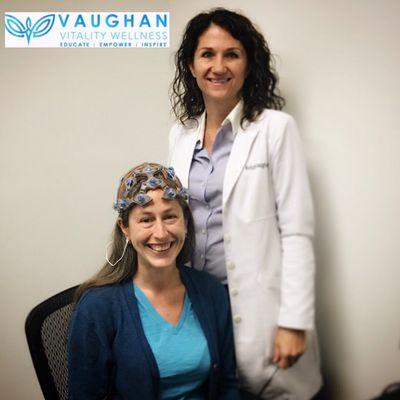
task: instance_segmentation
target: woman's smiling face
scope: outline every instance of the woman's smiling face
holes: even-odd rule
[[[220,102],[222,101],[233,107],[241,97],[241,92],[246,75],[247,69],[247,59],[246,52],[241,42],[233,37],[229,32],[217,25],[211,24],[209,28],[199,37],[199,42],[194,54],[193,64],[191,66],[191,71],[202,93],[205,104],[215,101]]]
[[[120,226],[124,233],[131,242],[137,253],[137,265],[138,271],[144,268],[172,268],[176,267],[176,259],[182,248],[185,240],[186,230],[186,224],[182,208],[177,200],[169,200],[163,199],[163,190],[157,189],[146,192],[153,200],[144,206],[135,206],[131,211],[129,215],[129,223],[128,227],[124,227],[120,221]]]

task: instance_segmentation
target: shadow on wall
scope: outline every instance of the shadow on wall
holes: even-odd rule
[[[326,400],[332,400],[341,398],[338,374],[332,361],[339,357],[349,355],[344,329],[345,325],[340,312],[340,297],[334,294],[340,293],[340,289],[335,285],[339,280],[335,266],[337,262],[336,255],[341,253],[335,246],[341,242],[337,238],[336,226],[331,201],[328,195],[329,191],[324,185],[325,180],[322,176],[317,176],[317,172],[309,169],[310,184],[314,200],[315,216],[316,221],[315,238],[316,278],[316,324],[319,340],[321,355],[321,365],[324,387],[321,399]],[[332,347],[332,339],[337,345]],[[335,302],[330,301],[335,297]],[[336,348],[333,354],[332,348]]]

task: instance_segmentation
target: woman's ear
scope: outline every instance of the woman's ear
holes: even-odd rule
[[[119,227],[123,233],[126,237],[127,238],[129,239],[129,233],[128,228],[124,226],[122,219],[122,218],[119,217],[117,220],[117,223]]]

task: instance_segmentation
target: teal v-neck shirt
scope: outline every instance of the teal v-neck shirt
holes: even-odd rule
[[[205,400],[200,393],[200,388],[208,376],[211,363],[209,350],[205,336],[198,320],[193,310],[189,297],[185,295],[184,304],[178,324],[175,326],[167,322],[156,310],[139,287],[134,284],[134,290],[138,303],[140,316],[145,334],[152,350],[158,366],[160,374],[161,399],[176,400],[180,399],[191,400]]]

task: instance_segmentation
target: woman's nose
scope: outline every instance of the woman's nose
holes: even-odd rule
[[[225,73],[226,71],[226,66],[223,57],[215,57],[212,67],[212,72],[219,74]]]
[[[166,227],[164,222],[162,220],[160,221],[156,221],[154,228],[153,234],[156,238],[161,239],[165,238],[168,235]]]

